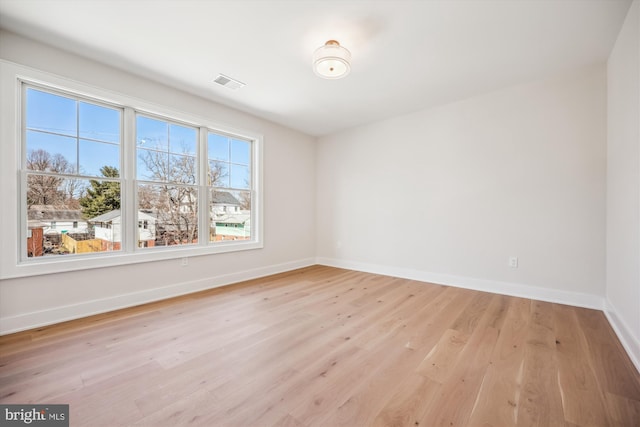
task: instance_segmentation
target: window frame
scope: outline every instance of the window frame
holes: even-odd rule
[[[1,101],[0,127],[3,140],[16,142],[0,146],[0,178],[4,181],[0,185],[0,195],[8,203],[0,208],[0,218],[3,224],[16,224],[16,240],[6,239],[1,245],[0,279],[29,276],[164,260],[168,260],[257,249],[263,248],[263,136],[259,133],[218,122],[210,118],[183,111],[178,111],[169,107],[67,79],[0,59],[0,89],[6,94]],[[87,254],[71,254],[62,256],[28,257],[26,251],[28,228],[26,214],[26,178],[28,171],[23,167],[26,154],[24,92],[24,85],[80,100],[123,109],[122,124],[121,163],[121,175],[122,249],[118,251]],[[158,118],[173,122],[182,123],[199,129],[197,152],[198,160],[198,218],[199,236],[197,244],[147,248],[139,248],[137,239],[138,223],[137,207],[136,150],[135,114]],[[208,214],[209,198],[203,166],[207,160],[207,132],[224,134],[251,142],[251,210],[252,232],[251,240],[208,242]],[[7,236],[13,234],[8,230]]]

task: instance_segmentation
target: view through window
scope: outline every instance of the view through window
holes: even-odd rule
[[[121,208],[121,164],[122,110],[28,87],[25,92],[25,106],[24,135],[26,146],[24,166],[27,171],[26,180],[27,257],[37,257],[51,255],[112,251],[121,249],[121,236],[113,233],[96,235],[97,224],[95,219]]]
[[[24,206],[27,226],[24,235],[27,258],[77,254],[111,253],[126,249],[150,251],[169,246],[214,246],[235,241],[252,241],[252,200],[255,194],[253,174],[254,141],[216,130],[138,111],[36,86],[24,85],[23,137]],[[127,110],[135,117],[135,141],[128,142],[125,136],[130,133],[125,127]],[[128,155],[135,171],[128,177],[122,167]],[[128,194],[126,188],[136,189]]]

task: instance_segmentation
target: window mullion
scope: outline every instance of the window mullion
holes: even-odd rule
[[[208,137],[208,130],[204,127],[199,127],[199,134],[198,157],[197,159],[198,167],[198,240],[200,246],[209,244],[210,217],[208,178],[208,149],[207,145]]]
[[[77,99],[75,103],[76,109],[76,116],[75,143],[76,147],[75,154],[75,175],[80,175],[80,117],[80,103]]]
[[[121,185],[122,190],[121,195],[121,216],[122,248],[123,252],[133,252],[137,246],[137,201],[136,160],[136,144],[135,111],[131,108],[124,108],[122,128],[122,142],[121,152],[123,168],[123,181]]]

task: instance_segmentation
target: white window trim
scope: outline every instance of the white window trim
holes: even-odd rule
[[[8,238],[0,239],[0,279],[5,279],[173,259],[257,249],[263,248],[263,211],[263,136],[255,132],[226,125],[206,117],[174,110],[169,107],[153,103],[119,93],[92,86],[0,59],[0,92],[4,94],[0,100],[0,164],[0,224],[7,237],[14,235],[15,239]],[[136,210],[134,197],[127,197],[124,201],[122,224],[124,238],[122,250],[116,252],[31,258],[22,262],[23,239],[26,241],[26,217],[21,210],[25,204],[21,168],[24,146],[21,142],[22,136],[22,86],[23,82],[125,107],[124,123],[125,141],[135,141],[134,111],[155,116],[161,116],[191,124],[202,129],[233,135],[253,141],[252,164],[252,240],[220,242],[213,244],[186,245],[137,250],[135,235],[137,227],[132,227]],[[130,143],[123,146],[123,162],[122,167],[126,177],[134,177],[135,145]],[[136,195],[135,179],[126,179],[123,190]],[[200,155],[206,154],[205,133],[201,132]],[[199,242],[209,241],[205,227],[200,227]],[[208,208],[199,209],[201,222],[206,218]],[[208,224],[208,220],[200,224]]]

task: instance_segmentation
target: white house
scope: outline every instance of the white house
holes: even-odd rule
[[[58,235],[62,233],[66,233],[83,234],[88,232],[88,222],[83,218],[81,210],[69,209],[65,207],[61,207],[50,205],[34,205],[29,207],[27,214],[27,218],[30,225],[37,223],[42,227],[45,235]]]
[[[119,209],[105,213],[89,220],[94,227],[95,233],[95,238],[114,243],[122,241],[121,218],[121,213]],[[156,231],[156,218],[144,212],[138,211],[138,241],[140,246],[152,246],[147,243],[155,241]]]
[[[229,192],[225,191],[213,191],[211,206],[212,214],[217,215],[223,215],[227,214],[236,213],[241,210],[241,202]]]
[[[241,203],[232,193],[225,191],[217,191],[213,193],[211,211],[212,221],[215,225],[214,240],[218,241],[223,240],[241,240],[251,238],[251,214],[250,210],[242,209]]]

